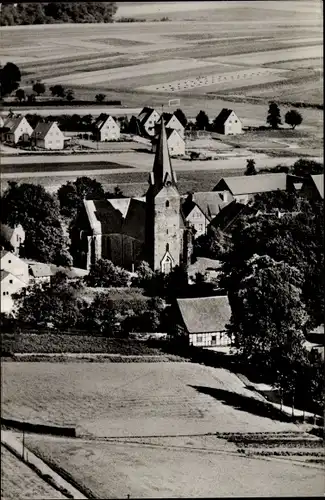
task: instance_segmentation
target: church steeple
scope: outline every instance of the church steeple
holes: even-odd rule
[[[176,173],[173,171],[170,158],[166,130],[163,117],[161,117],[161,129],[156,148],[155,157],[154,162],[153,169],[149,177],[149,182],[150,186],[154,186],[158,190],[165,186],[172,186],[176,187],[177,183]]]

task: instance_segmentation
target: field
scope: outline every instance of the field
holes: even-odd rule
[[[301,101],[311,104],[321,104],[323,99],[320,69],[322,65],[322,27],[321,4],[317,1],[278,1],[266,2],[226,2],[220,3],[214,2],[192,3],[189,9],[187,3],[138,5],[120,5],[119,17],[128,11],[151,22],[167,15],[169,22],[116,23],[109,25],[62,25],[2,28],[0,57],[1,63],[14,60],[23,70],[23,85],[29,89],[32,80],[41,79],[48,85],[59,83],[75,88],[77,96],[93,98],[98,91],[105,92],[108,98],[120,99],[125,106],[134,106],[166,104],[169,95],[182,97],[182,106],[185,112],[192,113],[194,103],[200,97],[207,106],[212,96],[219,98],[217,105],[222,106],[222,101],[234,96],[246,105],[246,92],[266,103],[271,97],[286,102]],[[297,87],[291,98],[291,89],[294,83]],[[26,42],[30,48],[26,54]],[[55,62],[55,76],[52,70]]]
[[[13,454],[3,446],[1,446],[1,500],[10,500],[26,499],[34,500],[39,499],[46,500],[63,499],[67,498],[54,488],[53,488],[43,480],[33,471],[29,467],[23,463]],[[23,491],[23,497],[21,496]]]

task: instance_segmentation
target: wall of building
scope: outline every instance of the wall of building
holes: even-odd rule
[[[14,302],[12,298],[12,294],[18,292],[27,285],[12,274],[8,274],[1,282],[1,312],[6,313],[11,313],[14,307]]]
[[[198,347],[207,347],[222,346],[226,346],[231,344],[231,340],[225,332],[220,332],[206,333],[202,332],[202,333],[189,334],[189,344]]]
[[[29,278],[28,264],[12,253],[8,251],[1,259],[1,269],[8,272],[21,279],[27,283]]]
[[[240,121],[237,116],[233,113],[232,113],[227,120],[225,124],[224,131],[225,135],[232,135],[241,134],[242,132],[242,125]]]

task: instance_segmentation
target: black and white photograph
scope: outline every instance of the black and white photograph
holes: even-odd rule
[[[325,497],[324,233],[323,0],[216,0],[210,1],[74,2],[0,2],[0,75],[1,429],[1,500],[204,498]]]

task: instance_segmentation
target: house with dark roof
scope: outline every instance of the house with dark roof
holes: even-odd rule
[[[210,222],[208,228],[214,231],[218,230],[226,235],[230,235],[233,228],[237,221],[241,216],[246,215],[255,214],[257,211],[248,205],[233,200],[233,201],[224,207]]]
[[[65,139],[64,135],[58,126],[56,122],[39,122],[33,132],[31,136],[32,144],[37,147],[44,149],[51,150],[62,150],[64,147],[64,143]]]
[[[52,277],[59,272],[63,272],[67,277],[70,281],[74,281],[84,277],[88,274],[87,270],[83,269],[73,268],[75,267],[69,268],[59,266],[49,263],[44,263],[27,259],[22,259],[24,263],[28,266],[28,270],[29,276],[30,281],[37,283],[42,283],[51,282]]]
[[[13,116],[8,118],[4,121],[3,128],[3,134],[4,140],[10,143],[16,144],[21,141],[26,142],[29,140],[32,134],[33,130],[27,120],[24,116]]]
[[[236,135],[242,133],[242,122],[238,117],[233,110],[225,108],[224,107],[216,118],[214,122],[214,132],[225,135]]]
[[[324,174],[318,174],[316,175],[310,175],[304,179],[302,187],[300,192],[302,197],[312,200],[316,201],[320,201],[324,200]]]
[[[156,125],[160,119],[160,113],[154,109],[149,107],[144,107],[137,117],[140,125],[139,130],[142,135],[143,131],[147,136],[153,137],[156,133]]]
[[[231,314],[231,310],[227,296],[215,296],[211,297],[187,298],[180,298],[176,300],[178,311],[176,320],[185,330],[188,336],[189,344],[198,347],[211,348],[219,346],[227,346],[231,345],[231,340],[227,334],[226,329],[226,325],[230,322]]]
[[[25,238],[25,232],[23,228],[20,224],[14,227],[4,224],[0,224],[0,234],[1,238],[0,245],[3,249],[7,248],[8,250],[8,245],[5,243],[9,244],[11,249],[12,249],[14,254],[18,256],[20,247],[24,244]]]
[[[167,273],[174,267],[188,262],[191,251],[192,234],[184,219],[181,208],[181,197],[178,190],[176,174],[172,167],[169,151],[166,129],[162,120],[160,135],[156,149],[153,169],[149,176],[149,185],[145,198],[102,199],[85,200],[70,232],[71,244],[71,253],[73,257],[74,266],[88,270],[91,264],[103,258],[110,260],[115,264],[132,271],[137,263],[142,260],[146,260],[154,270],[158,270]]]
[[[105,114],[101,114],[96,120],[94,124],[95,134],[96,140],[101,141],[115,141],[120,139],[120,126],[118,122],[110,115]]]
[[[185,137],[185,126],[181,121],[175,114],[169,113],[164,112],[162,115],[163,120],[164,118],[166,129],[171,129],[176,130],[182,139],[186,138]],[[159,125],[161,118],[157,124],[157,126]]]
[[[225,177],[221,179],[213,189],[213,191],[226,192],[230,193],[239,203],[246,203],[257,194],[258,194],[280,190],[285,191],[287,187],[287,177],[285,173],[272,173],[270,174],[261,174],[250,176],[241,176]]]
[[[233,196],[229,193],[225,201],[223,197],[223,193],[213,191],[211,192],[197,192],[189,194],[183,203],[182,208],[185,219],[195,230],[195,234],[194,239],[206,233],[208,226],[211,221],[223,208],[234,200]]]
[[[181,156],[185,154],[185,141],[183,137],[174,129],[170,128],[166,128],[168,146],[170,155],[173,156]],[[152,139],[152,152],[155,152],[157,147],[158,137],[156,137]]]

